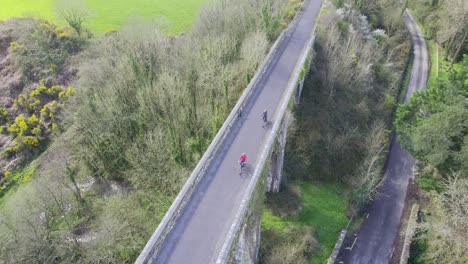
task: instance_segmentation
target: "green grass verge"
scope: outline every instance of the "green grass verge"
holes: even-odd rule
[[[428,87],[434,84],[437,79],[447,79],[451,70],[460,70],[459,67],[463,67],[461,63],[455,63],[452,69],[450,69],[450,61],[445,60],[443,52],[441,47],[435,42],[431,40],[427,40],[430,57],[430,71],[428,79]]]
[[[439,74],[442,69],[443,72],[443,67],[444,59],[440,57],[438,44],[431,40],[426,40],[427,45],[428,49],[429,55],[430,70],[428,78],[428,86],[435,82],[435,81],[439,76]],[[444,72],[441,73],[444,74]]]
[[[436,79],[438,77],[439,73],[440,63],[439,63],[441,59],[439,53],[439,48],[437,44],[434,41],[428,40],[427,43],[429,55],[430,65],[430,69],[428,81],[430,83]]]
[[[335,185],[329,184],[316,184],[305,183],[300,184],[301,196],[301,201],[304,209],[296,216],[291,216],[282,218],[272,214],[268,208],[264,210],[262,218],[262,229],[273,229],[279,231],[284,230],[287,226],[294,225],[305,225],[310,226],[314,229],[315,235],[320,245],[318,250],[311,260],[311,263],[325,263],[332,251],[338,238],[340,231],[347,226],[348,219],[345,214],[345,200],[343,196],[343,190]]]
[[[6,184],[0,187],[0,205],[2,204],[5,199],[5,197],[8,193],[12,193],[15,190],[21,185],[29,181],[33,175],[35,171],[36,167],[34,162],[31,162],[31,163],[19,169],[14,173],[12,174],[6,183]]]
[[[422,31],[425,36],[425,39],[427,44],[429,55],[430,71],[428,77],[428,81],[427,85],[428,87],[434,83],[438,78],[446,78],[449,71],[450,66],[449,62],[444,59],[443,52],[441,53],[442,50],[439,46],[434,40],[427,36],[425,27],[424,26],[415,15],[417,13],[411,10],[414,18],[418,24]]]
[[[197,16],[202,5],[207,3],[207,0],[160,0],[156,1],[148,0],[115,0],[111,1],[97,0],[86,0],[87,6],[92,14],[86,26],[96,33],[102,33],[114,30],[119,30],[132,16],[139,16],[147,18],[163,18],[168,24],[167,33],[175,34],[184,32],[191,26],[193,21]],[[5,20],[12,17],[25,16],[31,16],[40,17],[62,25],[65,23],[56,15],[56,8],[57,0],[24,0],[20,1],[12,0],[1,0],[0,20]]]

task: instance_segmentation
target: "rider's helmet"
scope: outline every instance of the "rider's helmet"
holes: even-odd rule
[[[243,153],[242,152],[242,156],[245,156],[247,154]]]

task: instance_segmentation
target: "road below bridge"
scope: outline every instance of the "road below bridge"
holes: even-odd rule
[[[257,85],[254,93],[242,112],[242,118],[230,132],[217,156],[211,162],[205,173],[172,229],[164,241],[157,256],[152,257],[152,263],[191,264],[201,264],[214,263],[220,251],[235,217],[252,173],[262,151],[265,142],[271,131],[267,128],[263,128],[261,115],[264,109],[273,114],[272,118],[275,119],[275,113],[280,104],[296,66],[306,45],[310,41],[316,19],[320,11],[322,0],[310,0],[305,2],[302,15],[298,20],[295,28],[289,32],[281,43],[274,57]],[[242,152],[247,153],[249,166],[246,173],[240,176],[239,171],[238,159]]]
[[[399,144],[396,140],[397,136],[393,134],[390,152],[385,171],[385,178],[383,186],[380,190],[381,194],[377,200],[372,204],[368,212],[368,218],[365,220],[357,234],[352,236],[348,243],[344,245],[336,263],[353,264],[385,264],[391,262],[398,239],[409,179],[414,176],[413,172],[415,161]],[[425,88],[428,74],[428,56],[426,43],[422,32],[418,25],[407,9],[404,15],[405,22],[410,32],[412,39],[414,57],[413,64],[405,98],[405,104],[414,92]]]

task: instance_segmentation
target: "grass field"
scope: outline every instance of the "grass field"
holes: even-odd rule
[[[127,22],[130,17],[137,16],[148,18],[163,18],[168,24],[167,32],[174,34],[180,33],[188,29],[197,15],[201,7],[209,1],[207,0],[114,0],[110,1],[102,0],[86,0],[87,8],[91,11],[92,15],[86,25],[95,33],[102,33],[113,30],[118,30]],[[63,25],[63,21],[57,16],[56,11],[57,0],[0,0],[0,20],[5,20],[12,17],[25,16],[32,16],[44,18]]]
[[[267,209],[265,209],[262,218],[262,229],[274,229],[281,231],[289,225],[307,225],[312,227],[315,232],[315,236],[320,244],[317,254],[313,256],[311,263],[326,263],[327,258],[329,257],[338,238],[340,231],[347,226],[348,219],[345,214],[345,205],[344,198],[340,189],[334,185],[328,184],[313,184],[305,183],[301,185],[301,201],[304,208],[299,215],[295,216],[282,218],[274,215]]]

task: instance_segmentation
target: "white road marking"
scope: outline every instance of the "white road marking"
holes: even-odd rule
[[[351,252],[358,238],[357,236],[354,240],[354,241],[350,249],[349,249]]]

